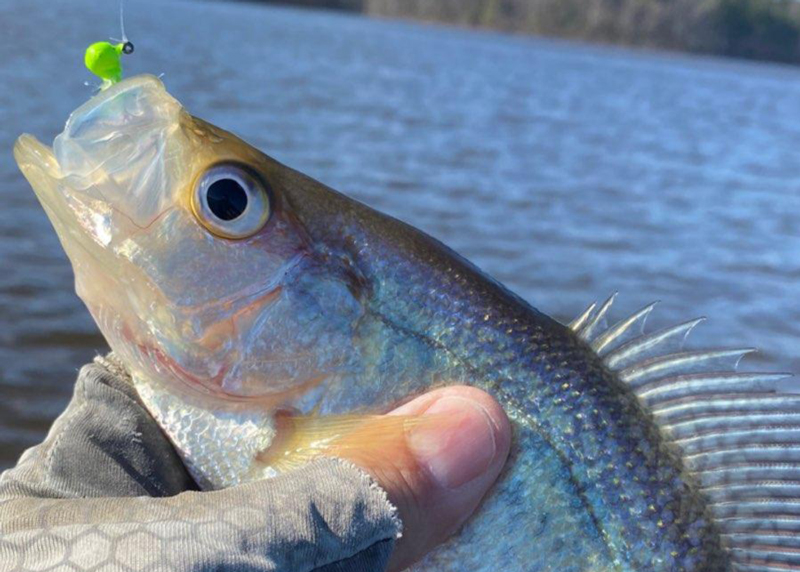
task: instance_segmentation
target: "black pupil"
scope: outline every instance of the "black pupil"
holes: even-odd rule
[[[209,208],[214,215],[218,218],[225,221],[230,221],[235,219],[242,215],[247,206],[248,200],[247,195],[241,184],[237,180],[225,178],[217,180],[208,187],[206,197]]]

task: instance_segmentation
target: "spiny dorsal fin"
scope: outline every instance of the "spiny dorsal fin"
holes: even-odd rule
[[[570,327],[596,351],[652,412],[664,435],[682,451],[685,467],[696,476],[721,531],[724,545],[728,548],[735,570],[745,572],[775,572],[800,571],[800,394],[778,393],[777,386],[788,374],[738,372],[738,364],[752,349],[733,349],[685,350],[684,344],[688,334],[705,318],[699,318],[652,333],[644,333],[645,321],[656,305],[652,303],[610,327],[604,326],[607,316],[617,294],[598,306],[596,302],[570,323]]]

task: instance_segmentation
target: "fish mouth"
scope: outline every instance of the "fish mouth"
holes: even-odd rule
[[[164,211],[165,201],[149,201],[146,195],[150,189],[167,187],[171,181],[163,160],[168,140],[179,124],[181,105],[166,92],[161,81],[154,77],[145,75],[127,79],[94,96],[71,114],[62,133],[56,137],[51,148],[27,133],[19,138],[14,147],[14,155],[21,171],[28,180],[54,226],[69,256],[71,243],[77,242],[98,257],[103,256],[96,247],[107,248],[112,240],[112,235],[123,236],[128,229],[145,226]]]
[[[147,126],[157,123],[162,123],[172,118],[176,108],[180,107],[175,100],[168,96],[161,81],[154,76],[142,75],[125,80],[96,95],[73,112],[66,123],[63,133],[57,137],[54,147],[62,147],[60,155],[64,155],[64,139],[88,139],[91,143],[107,145],[110,131],[118,131],[138,119]],[[68,161],[63,170],[56,156],[57,150],[38,141],[33,135],[23,134],[17,140],[14,147],[15,159],[26,178],[39,180],[42,175],[52,180],[61,180],[67,175],[82,175],[86,172],[76,172],[74,162]],[[81,159],[88,159],[90,154],[85,147],[80,154]],[[41,196],[39,185],[34,187],[37,195]],[[114,113],[108,113],[112,105]],[[98,166],[94,165],[92,170],[97,170]]]
[[[71,114],[62,132],[56,136],[50,148],[29,135],[23,135],[18,139],[14,149],[15,159],[48,213],[63,217],[68,213],[103,246],[109,228],[103,228],[102,220],[111,210],[121,213],[136,226],[145,226],[163,212],[167,197],[160,201],[148,200],[148,194],[153,189],[170,188],[172,171],[166,166],[165,156],[169,153],[169,142],[173,134],[180,129],[181,105],[167,93],[161,81],[154,77],[145,75],[127,79],[94,96]]]
[[[108,215],[111,207],[88,197],[78,196],[67,182],[53,149],[41,143],[33,136],[26,134],[19,137],[14,146],[14,155],[20,169],[33,190],[51,222],[67,254],[74,261],[73,255],[83,251],[95,258],[102,258],[104,249],[111,242],[111,232]]]

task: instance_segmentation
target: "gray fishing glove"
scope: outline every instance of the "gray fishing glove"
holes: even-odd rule
[[[175,451],[142,405],[123,372],[115,371],[114,363],[101,359],[81,369],[72,401],[54,425],[43,443],[25,452],[16,467],[0,475],[0,571],[74,570],[189,571],[233,570],[303,572],[307,571],[376,572],[385,570],[401,525],[385,493],[366,473],[345,462],[331,459],[315,462],[289,475],[214,492],[199,492]]]

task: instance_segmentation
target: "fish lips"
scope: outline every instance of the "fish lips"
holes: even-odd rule
[[[171,143],[185,113],[179,103],[169,95],[158,78],[144,75],[126,80],[100,93],[74,111],[70,116],[62,133],[55,138],[52,149],[29,135],[22,135],[15,144],[14,154],[19,167],[33,188],[64,242],[63,226],[75,221],[96,242],[106,247],[111,239],[112,228],[145,228],[175,200],[171,193],[152,193],[153,188],[172,189],[172,168],[179,160]],[[122,214],[112,227],[111,222],[115,214]]]

